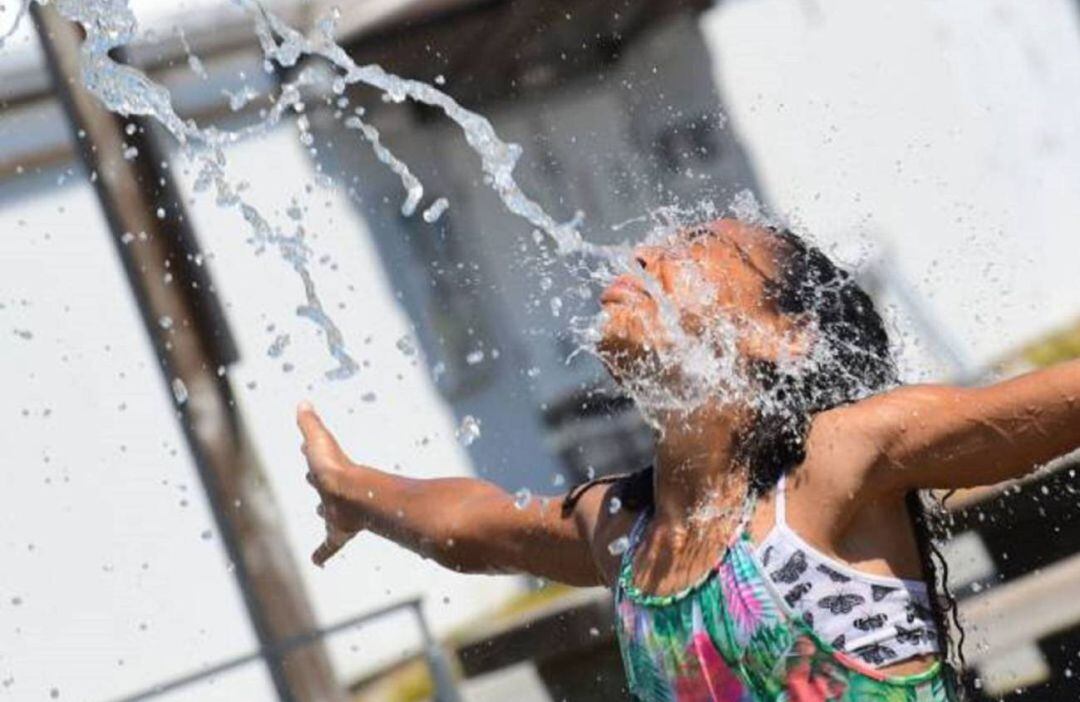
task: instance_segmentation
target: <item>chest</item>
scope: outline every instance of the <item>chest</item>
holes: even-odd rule
[[[867,499],[855,506],[848,497],[825,491],[796,475],[787,480],[782,505],[775,491],[759,501],[754,514],[746,528],[753,544],[762,544],[781,521],[804,542],[819,553],[870,575],[912,579],[920,579],[923,573],[920,552],[912,517],[903,498]],[[778,509],[783,510],[778,520]]]
[[[902,499],[884,503],[868,503],[853,511],[842,499],[810,488],[807,483],[794,478],[787,481],[782,512],[788,527],[819,552],[871,575],[916,579],[922,576],[921,558],[910,515]],[[714,566],[732,537],[739,520],[735,515],[702,523],[698,529],[673,532],[660,526],[642,530],[633,557],[634,583],[643,590],[660,595],[669,595],[694,585]],[[777,495],[776,490],[758,499],[744,528],[754,546],[763,543],[777,524]],[[616,575],[620,559],[615,555],[607,558],[611,577]],[[614,552],[621,545],[613,534]]]

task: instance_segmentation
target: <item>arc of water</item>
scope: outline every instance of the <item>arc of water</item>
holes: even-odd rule
[[[343,336],[321,306],[307,267],[309,252],[297,238],[278,236],[254,207],[244,201],[224,177],[224,146],[267,131],[279,122],[285,113],[300,103],[300,88],[307,82],[303,75],[283,86],[277,100],[257,124],[235,130],[219,130],[182,119],[173,108],[168,90],[134,67],[115,62],[108,52],[134,40],[138,24],[127,0],[56,0],[57,9],[67,18],[82,25],[86,33],[81,56],[82,79],[87,88],[110,110],[118,114],[146,116],[157,120],[201,165],[196,186],[214,185],[219,205],[237,207],[252,229],[256,243],[274,245],[302,278],[308,302],[298,312],[317,324],[325,334],[331,353],[341,365],[327,375],[347,378],[357,367],[345,350]],[[313,39],[301,34],[254,0],[233,0],[254,18],[255,32],[266,57],[284,67],[295,66],[303,56],[321,57],[343,73],[338,79],[347,84],[362,83],[382,91],[392,102],[410,99],[439,109],[461,128],[468,144],[480,157],[486,183],[492,187],[508,209],[551,237],[559,254],[596,254],[623,269],[623,255],[585,243],[577,229],[579,219],[561,223],[548,214],[538,203],[526,196],[512,175],[522,151],[519,145],[501,141],[488,119],[466,109],[445,93],[420,81],[403,79],[375,65],[358,66],[332,38],[335,15],[319,21]],[[412,215],[423,196],[423,186],[404,163],[381,143],[377,129],[355,117],[346,124],[359,130],[375,151],[377,157],[400,177],[407,194],[402,213]],[[33,0],[23,0],[12,33]]]
[[[30,4],[32,0],[21,0],[11,27],[2,35],[0,35],[0,50],[4,47],[5,43],[17,30],[22,20],[29,10]]]

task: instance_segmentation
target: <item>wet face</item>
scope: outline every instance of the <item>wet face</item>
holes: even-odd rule
[[[781,243],[770,231],[733,220],[719,220],[675,234],[668,242],[635,248],[636,272],[618,277],[599,297],[605,318],[598,350],[614,376],[623,378],[631,375],[672,373],[671,364],[663,362],[667,353],[683,339],[706,340],[717,354],[737,354],[741,360],[776,360],[782,355],[798,354],[805,346],[800,336],[799,321],[778,311],[772,296],[780,280],[780,265],[784,254]],[[717,329],[726,330],[725,343],[718,343]]]

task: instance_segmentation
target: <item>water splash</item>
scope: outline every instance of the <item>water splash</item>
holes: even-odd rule
[[[516,509],[523,510],[530,504],[533,498],[532,492],[527,488],[524,487],[517,490],[514,494],[514,505]]]
[[[473,444],[481,435],[481,424],[479,420],[471,415],[465,415],[462,419],[460,424],[456,432],[456,436],[461,444],[467,447]]]
[[[608,550],[611,555],[617,557],[622,555],[629,549],[630,541],[628,537],[624,535],[617,538],[608,544]]]
[[[139,115],[157,120],[178,142],[187,156],[199,163],[196,191],[213,186],[219,206],[237,208],[252,229],[252,242],[259,248],[273,244],[304,282],[306,301],[296,312],[315,323],[324,334],[329,352],[338,362],[338,368],[326,372],[329,378],[347,378],[359,368],[346,351],[343,335],[321,305],[308,267],[310,252],[300,232],[289,237],[275,231],[226,179],[224,148],[243,139],[268,132],[289,110],[302,111],[301,88],[318,80],[311,72],[301,71],[296,80],[283,85],[276,100],[256,124],[234,130],[200,127],[195,121],[182,119],[173,108],[169,91],[136,68],[113,61],[109,52],[134,41],[138,24],[127,0],[57,0],[56,7],[64,17],[81,25],[86,31],[80,57],[82,83],[111,111],[124,116]],[[323,58],[340,72],[333,80],[334,92],[340,94],[346,85],[360,83],[381,90],[388,101],[399,102],[409,99],[439,109],[462,129],[466,141],[480,157],[485,182],[494,189],[506,207],[552,238],[559,254],[593,254],[614,262],[619,257],[585,242],[578,231],[580,215],[569,222],[559,222],[522,191],[512,175],[522,151],[518,145],[501,141],[488,119],[466,109],[449,96],[428,84],[395,76],[376,65],[359,66],[332,39],[337,12],[319,21],[310,39],[253,0],[233,0],[253,17],[256,35],[270,69],[271,61],[290,69],[306,56]],[[345,123],[360,132],[381,161],[400,177],[407,194],[401,209],[404,216],[412,215],[423,196],[423,185],[380,141],[378,131],[355,115]],[[424,215],[434,222],[445,208],[440,199]],[[241,107],[251,96],[246,93],[230,97],[230,106]],[[31,0],[23,0],[18,18],[25,14]],[[191,66],[202,76],[201,63]]]
[[[267,70],[296,67],[304,57],[318,58],[330,65],[332,92],[340,96],[348,85],[359,84],[378,89],[390,103],[409,100],[438,109],[460,128],[466,142],[479,157],[484,183],[493,189],[507,210],[533,225],[536,236],[550,239],[558,256],[590,262],[585,277],[592,283],[605,284],[621,273],[637,276],[657,304],[660,325],[671,340],[646,374],[621,378],[624,387],[648,414],[697,406],[721,396],[752,396],[750,384],[739,364],[738,342],[753,321],[736,317],[716,320],[704,333],[690,333],[683,327],[682,312],[657,281],[637,268],[630,246],[600,246],[586,242],[580,234],[581,212],[568,222],[558,221],[521,190],[513,175],[523,149],[500,139],[488,119],[467,109],[439,89],[422,82],[393,75],[377,65],[358,65],[333,40],[336,12],[318,21],[310,36],[295,30],[255,0],[232,0],[252,17],[255,35],[265,56]],[[359,367],[347,351],[344,336],[322,306],[309,267],[313,254],[300,227],[290,234],[273,228],[225,177],[225,147],[244,139],[266,133],[290,113],[300,114],[301,139],[310,147],[310,134],[304,127],[302,90],[325,83],[325,72],[303,69],[285,83],[257,123],[233,130],[204,127],[175,113],[168,91],[137,69],[113,61],[108,52],[133,41],[138,23],[126,0],[57,0],[56,6],[64,16],[82,25],[87,35],[81,50],[82,81],[108,109],[122,115],[143,115],[157,120],[178,141],[185,155],[197,162],[196,192],[213,189],[218,205],[236,209],[248,224],[255,248],[273,247],[302,280],[306,298],[296,313],[317,325],[338,367],[327,372],[329,378],[349,378]],[[406,195],[400,212],[412,216],[423,198],[425,188],[409,167],[383,144],[377,129],[362,119],[363,110],[356,110],[343,122],[371,147],[377,158],[399,177]],[[688,222],[716,217],[715,207],[708,205],[689,211],[671,206],[649,214],[652,226],[647,242],[665,243]],[[591,318],[574,320],[582,348],[595,352],[605,318],[603,313]],[[737,196],[732,206],[736,215],[751,222],[763,215],[749,194]],[[441,197],[422,214],[425,221],[435,222],[449,204]],[[230,107],[239,108],[254,96],[246,91],[230,96]],[[472,366],[486,359],[482,349],[467,354],[466,362]],[[563,297],[551,299],[551,314],[562,315]],[[715,284],[701,285],[702,299],[717,295]],[[690,266],[684,275],[690,279],[708,279]],[[680,382],[665,382],[674,373]]]
[[[437,199],[431,206],[424,211],[422,215],[423,220],[428,223],[434,223],[439,220],[449,207],[449,201],[444,197]]]
[[[32,0],[21,0],[11,27],[4,34],[0,35],[0,49],[3,49],[8,39],[14,35],[21,23],[21,22],[28,12],[31,4]]]
[[[424,189],[421,183],[411,172],[407,165],[391,153],[380,141],[380,134],[376,128],[361,120],[359,116],[353,116],[346,119],[344,123],[347,128],[358,130],[371,146],[379,161],[388,166],[401,180],[407,194],[406,198],[401,207],[401,214],[407,217],[413,215],[424,194]]]

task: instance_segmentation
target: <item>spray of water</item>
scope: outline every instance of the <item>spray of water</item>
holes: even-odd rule
[[[30,4],[32,0],[20,0],[19,6],[12,24],[10,28],[4,34],[0,35],[0,50],[4,47],[6,42],[17,30],[23,18],[29,10]]]
[[[670,341],[656,354],[660,371],[622,378],[625,388],[650,417],[724,398],[751,397],[749,383],[739,368],[737,343],[749,320],[718,319],[703,333],[689,334],[683,327],[678,308],[656,281],[636,267],[630,246],[600,246],[584,241],[578,229],[582,216],[561,223],[523,192],[512,175],[523,150],[500,139],[488,119],[467,109],[439,89],[419,81],[400,78],[375,65],[358,65],[333,40],[337,11],[317,22],[310,36],[296,30],[254,0],[232,0],[251,16],[268,72],[276,65],[292,69],[304,58],[319,58],[332,68],[332,92],[341,96],[347,85],[360,84],[377,89],[390,102],[412,101],[439,109],[460,128],[467,143],[479,157],[485,183],[493,189],[508,210],[522,218],[552,242],[559,257],[589,262],[583,270],[589,283],[605,284],[621,273],[637,276],[658,303],[660,323]],[[300,226],[288,233],[272,226],[226,177],[226,146],[265,133],[291,113],[300,115],[301,140],[309,139],[302,97],[304,89],[325,82],[325,73],[303,69],[281,87],[280,92],[255,124],[233,130],[221,130],[181,118],[173,108],[168,90],[134,67],[117,63],[108,53],[134,40],[138,23],[126,0],[56,0],[56,8],[67,18],[83,26],[86,36],[81,51],[82,81],[110,111],[123,115],[139,115],[155,119],[179,142],[184,154],[197,164],[196,192],[212,190],[219,205],[236,209],[251,228],[251,241],[257,248],[274,248],[302,280],[306,299],[296,312],[319,327],[337,367],[327,372],[330,378],[348,378],[359,368],[346,349],[345,338],[321,304],[310,269],[312,253]],[[344,120],[372,148],[377,158],[400,178],[406,195],[400,211],[406,216],[414,215],[425,190],[410,168],[382,143],[378,129],[363,120],[359,109]],[[687,223],[717,216],[712,206],[690,210],[668,207],[649,214],[653,226],[646,243],[663,243]],[[602,315],[571,320],[584,350],[594,351],[606,317]],[[747,221],[761,221],[764,217],[749,193],[733,201],[734,214]],[[717,293],[699,272],[687,268],[686,277],[699,280],[703,299]],[[449,204],[442,197],[423,214],[426,221],[435,222]],[[562,299],[552,298],[552,313],[559,316]],[[18,15],[23,16],[30,0],[25,0]],[[250,95],[237,96],[237,102],[248,102]],[[675,373],[678,383],[666,382]]]
[[[316,80],[310,72],[301,72],[296,80],[284,85],[278,98],[257,124],[229,132],[182,119],[174,110],[168,90],[137,69],[115,62],[108,53],[133,41],[139,25],[126,0],[57,0],[56,7],[64,17],[83,26],[86,36],[80,54],[83,84],[110,110],[118,114],[146,116],[158,121],[199,165],[197,189],[215,188],[218,205],[237,208],[250,226],[256,246],[274,246],[303,280],[306,300],[297,312],[320,326],[331,354],[340,364],[327,375],[336,378],[350,377],[358,367],[346,350],[343,335],[321,305],[308,268],[311,253],[300,230],[290,236],[275,230],[225,177],[225,146],[269,130],[290,111],[303,112],[301,89]],[[560,254],[598,254],[610,259],[611,255],[584,242],[577,230],[578,221],[558,222],[537,203],[526,196],[514,179],[513,172],[522,151],[518,145],[502,142],[487,119],[462,107],[444,92],[422,82],[398,78],[376,65],[359,66],[332,39],[337,12],[319,22],[312,37],[305,36],[252,0],[235,0],[254,20],[255,30],[270,70],[272,62],[289,69],[304,57],[321,57],[339,71],[334,81],[335,92],[341,93],[346,85],[360,83],[379,89],[390,102],[410,99],[439,109],[460,126],[468,144],[479,154],[486,184],[492,187],[509,209],[552,238]],[[406,216],[412,215],[423,196],[423,186],[404,163],[380,142],[379,131],[356,116],[346,120],[373,148],[378,158],[400,177],[407,194],[401,209]],[[24,16],[31,0],[23,1],[15,23]],[[429,217],[433,222],[446,206],[431,209]]]

